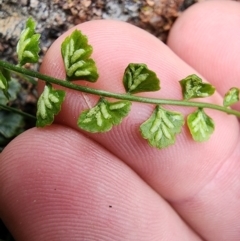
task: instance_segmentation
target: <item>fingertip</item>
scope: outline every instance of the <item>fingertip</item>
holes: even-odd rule
[[[216,87],[219,93],[223,96],[233,86],[239,86],[240,72],[238,64],[240,61],[240,46],[237,40],[240,33],[239,25],[240,23],[240,3],[233,1],[205,1],[193,5],[184,12],[175,23],[170,32],[169,37],[167,42],[169,47],[186,62],[200,73],[204,77]],[[240,108],[239,104],[236,108]]]
[[[17,240],[30,241],[49,240],[53,241],[64,240],[152,240],[174,240],[175,233],[184,240],[199,240],[196,236],[163,199],[151,188],[133,171],[119,159],[91,140],[70,128],[54,125],[40,130],[35,128],[27,131],[15,139],[1,154],[0,179],[0,215],[6,225]]]

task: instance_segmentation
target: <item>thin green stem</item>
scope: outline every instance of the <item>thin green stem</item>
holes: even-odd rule
[[[15,113],[19,114],[27,118],[30,118],[36,120],[36,117],[32,115],[27,113],[15,108],[8,106],[0,104],[0,109]]]
[[[59,79],[53,77],[47,76],[38,72],[26,69],[0,60],[0,66],[7,69],[26,75],[36,78],[38,78],[49,83],[55,84],[71,89],[83,92],[101,96],[114,98],[116,99],[127,100],[135,102],[139,102],[152,104],[181,106],[192,107],[205,108],[214,109],[220,111],[240,117],[240,112],[232,109],[217,105],[209,103],[179,100],[166,99],[150,98],[130,95],[128,94],[122,94],[109,92],[102,90],[95,89],[74,84],[74,83]]]

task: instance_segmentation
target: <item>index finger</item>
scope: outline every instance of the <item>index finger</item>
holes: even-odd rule
[[[239,139],[238,130],[239,126],[236,118],[214,111],[206,111],[215,121],[216,129],[210,140],[205,143],[197,143],[193,142],[187,129],[184,127],[182,132],[178,137],[175,145],[163,150],[154,149],[148,145],[146,141],[141,138],[139,131],[139,127],[152,113],[154,106],[133,103],[131,112],[121,125],[115,127],[109,132],[102,134],[86,134],[90,138],[94,140],[120,158],[154,189],[169,202],[178,203],[177,209],[191,225],[193,221],[190,216],[185,214],[190,211],[185,209],[191,204],[192,208],[198,208],[202,197],[200,192],[213,180],[221,168],[233,158],[233,150],[237,150],[236,146]],[[115,92],[123,92],[122,77],[125,67],[131,62],[146,63],[150,69],[154,70],[161,79],[161,91],[145,94],[152,97],[181,99],[181,91],[178,81],[190,74],[197,72],[173,53],[169,48],[154,37],[139,29],[125,23],[110,21],[99,21],[95,22],[88,22],[78,26],[89,39],[94,48],[93,57],[96,61],[101,76],[96,84],[83,82],[80,84]],[[77,129],[76,121],[80,112],[96,103],[97,98],[93,96],[79,93],[69,90],[61,112],[57,118],[56,122]],[[54,43],[44,60],[41,71],[55,77],[64,78],[65,74],[60,53],[60,45],[64,37],[71,33],[68,32]],[[197,217],[193,224],[196,230],[201,232],[203,226],[216,224],[216,220],[202,223],[201,217]],[[186,115],[194,110],[180,107],[169,107]],[[207,100],[221,104],[223,98],[217,94]],[[208,199],[204,198],[203,204],[213,195],[208,192]],[[225,207],[226,203],[219,203],[219,207]],[[204,233],[205,237],[210,237],[211,233]]]

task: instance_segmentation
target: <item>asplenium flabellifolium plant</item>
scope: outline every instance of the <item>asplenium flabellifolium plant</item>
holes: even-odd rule
[[[61,52],[66,72],[66,76],[65,80],[56,79],[22,67],[25,63],[35,63],[38,61],[39,45],[39,39],[40,35],[35,33],[35,22],[31,18],[27,21],[26,28],[22,31],[17,48],[19,62],[18,66],[13,65],[0,60],[0,88],[4,97],[9,99],[11,96],[9,85],[11,80],[10,71],[14,71],[29,76],[41,79],[46,82],[45,88],[40,96],[37,104],[36,123],[37,128],[52,124],[54,120],[54,116],[59,113],[66,94],[65,90],[58,90],[53,88],[52,84],[54,84],[78,91],[94,94],[99,96],[99,100],[95,106],[80,113],[77,122],[79,128],[92,133],[105,132],[110,131],[112,127],[120,124],[130,111],[132,102],[140,102],[155,105],[154,111],[149,118],[140,125],[139,130],[143,138],[146,139],[151,146],[161,149],[166,147],[175,143],[176,135],[181,132],[182,127],[185,122],[185,118],[182,113],[168,110],[162,106],[167,105],[176,105],[197,108],[194,112],[189,114],[186,118],[186,122],[193,139],[193,140],[201,142],[209,139],[214,130],[214,122],[212,118],[206,114],[205,109],[210,108],[240,117],[240,112],[229,107],[239,101],[240,89],[236,87],[231,88],[225,95],[222,106],[209,103],[197,102],[191,100],[194,98],[203,98],[213,95],[215,91],[215,87],[208,83],[203,83],[201,78],[194,74],[190,75],[179,81],[182,91],[183,100],[177,100],[150,98],[133,95],[141,92],[156,91],[160,90],[160,81],[155,72],[149,69],[145,63],[129,63],[124,72],[122,80],[126,93],[114,93],[74,84],[73,81],[78,80],[83,80],[92,82],[96,82],[99,76],[96,64],[91,57],[93,50],[92,46],[88,42],[87,36],[83,35],[80,30],[74,30],[71,35],[65,38],[61,46]],[[0,103],[0,107],[3,108],[5,104]]]

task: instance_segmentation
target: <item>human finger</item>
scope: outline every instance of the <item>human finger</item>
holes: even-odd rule
[[[194,5],[187,10],[183,14],[174,25],[169,35],[168,42],[168,46],[181,58],[196,70],[216,87],[218,91],[222,96],[232,87],[240,87],[240,70],[239,66],[240,60],[240,46],[237,40],[240,33],[239,25],[240,23],[240,6],[239,2],[233,1],[206,1],[201,3]],[[240,110],[240,102],[233,107]]]
[[[221,239],[223,231],[229,237],[236,235],[238,228],[236,224],[237,216],[233,217],[232,213],[227,217],[232,220],[228,225],[232,227],[228,233],[222,226],[221,232],[212,233],[211,230],[223,220],[216,220],[214,216],[207,216],[209,205],[216,205],[218,209],[225,210],[228,203],[223,199],[220,190],[214,189],[220,201],[216,204],[214,192],[207,189],[220,171],[228,173],[223,177],[228,177],[232,171],[237,175],[238,165],[236,159],[239,142],[239,126],[236,118],[214,111],[207,110],[208,114],[214,119],[216,127],[214,133],[209,141],[205,143],[197,143],[193,142],[187,129],[184,127],[182,132],[178,137],[175,145],[163,150],[158,150],[151,147],[140,136],[138,126],[149,117],[153,110],[154,106],[133,103],[130,115],[120,125],[113,128],[110,132],[102,134],[94,134],[84,133],[90,138],[96,141],[116,155],[136,172],[154,189],[163,197],[175,206],[188,223],[193,226],[199,233],[209,240]],[[96,61],[101,76],[96,84],[83,82],[80,84],[110,91],[119,92],[124,91],[121,81],[124,70],[129,62],[144,62],[161,78],[161,92],[145,94],[151,97],[181,99],[181,92],[178,80],[197,72],[178,57],[165,45],[157,39],[143,31],[128,24],[111,21],[98,21],[81,24],[77,27],[89,36],[89,40],[94,48],[93,57]],[[60,114],[56,119],[57,123],[63,124],[78,129],[76,121],[81,111],[96,104],[97,98],[89,95],[68,91],[66,101]],[[64,78],[65,74],[60,52],[60,45],[66,35],[70,34],[71,30],[55,42],[46,55],[41,69],[43,73],[51,75],[55,77]],[[191,212],[200,208],[200,203],[207,209],[200,213],[209,218],[203,219],[200,215],[193,219]],[[217,92],[216,95],[207,99],[210,102],[221,104],[223,99]],[[168,108],[180,111],[185,115],[194,110],[180,107],[170,107]],[[238,200],[234,198],[233,203],[234,210],[240,206]],[[187,208],[190,203],[192,208]],[[207,192],[202,195],[203,190]],[[208,229],[204,229],[207,225]]]
[[[171,206],[143,181],[134,171],[104,148],[80,133],[68,127],[53,125],[42,130],[35,128],[27,131],[19,136],[6,147],[0,156],[0,215],[17,241],[32,241],[49,240],[53,241],[64,240],[70,241],[79,240],[120,240],[134,240],[138,241],[153,240],[165,240],[174,241],[178,239],[182,240],[197,241],[201,240],[184,222],[174,211]]]

